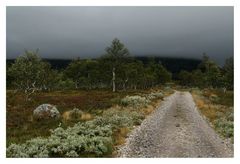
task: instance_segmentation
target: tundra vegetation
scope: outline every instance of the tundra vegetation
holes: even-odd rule
[[[226,138],[233,139],[233,58],[227,59],[225,64],[222,68],[208,58],[206,54],[203,55],[202,61],[196,69],[189,71],[183,70],[173,77],[171,72],[166,69],[161,63],[151,58],[145,63],[133,57],[127,48],[118,39],[114,39],[109,47],[106,48],[106,53],[99,58],[95,59],[75,59],[64,69],[53,69],[50,63],[43,59],[38,55],[39,51],[27,51],[22,55],[16,58],[14,62],[7,65],[7,157],[114,157],[118,146],[124,143],[128,134],[135,126],[139,125],[146,116],[152,113],[156,106],[162,101],[164,97],[174,92],[173,89],[185,89],[191,92],[198,107],[202,113],[214,126],[217,132]],[[33,110],[43,104],[50,104],[55,105],[61,115],[60,119],[44,119],[38,120],[33,117]]]

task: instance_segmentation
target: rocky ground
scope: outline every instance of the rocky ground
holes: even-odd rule
[[[233,157],[233,153],[232,146],[228,144],[218,136],[212,127],[208,123],[201,115],[196,107],[191,95],[189,92],[175,92],[174,94],[166,98],[156,110],[148,118],[144,120],[142,124],[133,131],[129,136],[127,140],[125,145],[119,148],[119,156],[122,157]]]

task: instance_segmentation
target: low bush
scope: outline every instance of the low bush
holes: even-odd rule
[[[218,132],[222,135],[227,138],[229,138],[233,137],[234,130],[234,126],[232,121],[228,121],[225,119],[217,119],[215,122],[215,126]]]
[[[110,108],[110,109],[104,112],[102,116],[103,117],[98,117],[92,121],[96,122],[94,123],[102,126],[106,126],[107,125],[112,127],[113,129],[114,130],[123,127],[131,127],[131,126],[140,124],[143,119],[144,119],[144,115],[140,112],[125,110],[118,110]]]
[[[162,92],[153,92],[151,93],[146,95],[146,97],[148,100],[152,100],[160,98],[161,99],[163,99],[164,96]]]
[[[72,127],[69,127],[66,129],[59,127],[52,131],[50,136],[46,138],[39,137],[31,139],[22,144],[11,144],[7,149],[7,157],[92,157],[94,156],[99,157],[109,155],[113,150],[113,146],[124,142],[124,138],[125,138],[127,134],[134,125],[139,125],[145,117],[143,110],[135,110],[127,108],[117,106],[108,109],[104,111],[101,115],[94,118],[90,115],[92,120],[85,119],[86,122],[79,122]],[[151,94],[151,98],[149,98],[138,96],[128,96],[122,99],[122,104],[128,106],[136,108],[142,107],[151,101],[148,99],[152,99],[161,96],[161,94]],[[87,115],[80,110],[76,109],[69,111],[62,116],[66,119],[77,119],[83,120],[83,116],[87,118]],[[117,134],[121,132],[118,136]]]
[[[217,131],[222,135],[227,138],[233,138],[234,132],[234,124],[233,120],[234,120],[233,116],[233,112],[229,111],[231,112],[228,112],[224,115],[219,116],[219,118],[215,120],[214,124],[215,126]]]
[[[147,98],[143,97],[136,95],[138,96],[126,96],[125,98],[121,99],[121,105],[125,106],[129,106],[135,108],[140,108],[147,105],[149,102],[149,100]]]
[[[77,119],[81,118],[81,117],[83,113],[82,111],[77,108],[75,108],[69,112],[69,115],[71,119]]]
[[[64,80],[60,79],[61,80],[58,80],[54,88],[54,89],[67,90],[75,89],[75,84],[72,80],[68,79]]]
[[[130,129],[133,125],[140,124],[144,117],[142,113],[131,110],[122,110],[111,108],[102,113],[101,117],[97,117],[93,120],[85,122],[80,122],[71,127],[64,129],[60,127],[57,128],[51,132],[51,136],[47,138],[42,138],[40,137],[29,140],[22,144],[11,144],[7,149],[7,157],[73,157],[96,156],[103,156],[111,153],[113,149],[113,145],[115,141],[113,138],[113,133],[118,132],[120,128],[130,127]]]
[[[75,126],[67,128],[66,130],[60,127],[56,128],[52,133],[50,137],[46,138],[42,138],[40,137],[29,140],[26,143],[17,145],[12,143],[7,149],[7,157],[69,157],[94,156],[102,156],[111,153],[113,144],[112,137],[112,131],[111,127],[107,125],[103,126],[96,125],[93,121],[89,121],[85,123],[79,123],[75,124]]]
[[[157,99],[163,99],[164,97],[163,93],[161,92],[153,92],[149,94],[145,94],[144,96],[135,95],[137,96],[126,96],[126,97],[121,99],[120,102],[121,105],[123,106],[127,106],[139,109],[139,108],[144,107],[146,107],[152,100]]]

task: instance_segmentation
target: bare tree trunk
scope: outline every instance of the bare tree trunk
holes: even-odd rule
[[[26,97],[26,101],[27,101],[31,100],[30,95],[32,95],[37,89],[35,86],[36,81],[35,81],[30,85],[32,86],[28,86],[25,90],[24,92],[25,92]]]
[[[224,86],[222,89],[224,93],[225,94],[227,90],[226,86],[225,88]]]
[[[113,92],[117,91],[116,90],[115,81],[116,76],[115,78],[115,67],[113,67],[112,72],[112,80]]]
[[[123,86],[123,90],[126,91],[126,85],[128,81],[128,77],[125,81],[124,79]]]

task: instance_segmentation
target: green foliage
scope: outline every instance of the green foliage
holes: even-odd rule
[[[151,75],[152,75],[153,83],[156,84],[165,84],[167,82],[171,81],[172,75],[170,72],[169,73],[165,67],[164,69],[164,66],[160,63],[156,63],[153,57],[153,59],[150,58],[150,62],[148,64],[148,72],[149,70],[148,74]]]
[[[15,62],[7,69],[7,74],[8,79],[11,79],[11,83],[17,90],[24,91],[27,95],[33,93],[38,90],[50,90],[53,86],[55,82],[54,77],[56,76],[57,72],[52,70],[50,64],[46,62],[42,61],[42,59],[38,56],[38,52],[29,51],[25,51],[25,54],[16,58]]]
[[[142,121],[145,117],[144,114],[141,113],[136,111],[132,111],[130,115],[132,119],[132,125],[140,125]]]
[[[98,80],[100,75],[99,68],[99,64],[97,60],[84,60],[76,59],[78,60],[73,60],[69,65],[64,72],[65,76],[71,79],[75,83],[75,87],[78,88],[86,88],[90,89],[92,88],[96,88],[96,83],[97,85],[99,81]]]
[[[146,98],[149,100],[158,99],[160,99],[158,98],[163,99],[164,96],[162,92],[153,92],[151,93],[146,95]]]
[[[218,113],[217,115],[217,119],[214,122],[215,127],[218,132],[224,137],[227,138],[231,138],[233,141],[234,131],[234,114],[233,107],[226,107],[223,111]]]
[[[158,82],[162,84],[164,84],[171,81],[172,77],[172,73],[171,73],[162,65],[158,65],[157,74],[158,78]]]
[[[139,109],[139,108],[147,106],[152,100],[157,99],[161,99],[165,96],[160,92],[151,92],[153,93],[146,94],[142,96],[134,95],[136,96],[127,96],[121,99],[120,101],[120,105],[125,106],[131,107],[135,109]]]
[[[124,106],[129,106],[135,108],[139,108],[145,106],[150,102],[147,98],[136,95],[137,96],[126,96],[125,98],[121,99],[121,100],[120,104]]]
[[[91,155],[94,156],[102,156],[111,153],[112,149],[112,130],[110,126],[100,126],[95,124],[91,121],[84,123],[77,123],[72,127],[68,127],[65,131],[62,127],[57,128],[53,131],[51,136],[47,138],[40,138],[40,137],[32,139],[23,144],[15,145],[17,144],[11,144],[7,149],[7,156],[10,157],[78,157]]]
[[[233,89],[234,77],[234,62],[233,57],[231,57],[227,59],[226,60],[223,68],[224,80],[226,88],[233,90],[231,89]]]
[[[141,111],[131,110],[118,107],[114,107],[104,111],[101,115],[90,121],[77,123],[73,127],[69,127],[66,129],[59,127],[52,131],[50,136],[45,138],[39,137],[28,140],[24,143],[20,144],[10,144],[7,149],[7,156],[10,157],[80,157],[101,156],[105,156],[111,154],[115,141],[113,133],[115,133],[121,128],[130,128],[135,125],[139,125],[145,117]],[[70,113],[70,117],[77,118],[83,113],[79,110],[75,109]],[[156,97],[160,96],[160,94],[152,94],[152,96]],[[63,126],[66,127],[66,125]]]
[[[125,44],[121,43],[117,38],[113,40],[111,46],[106,48],[106,54],[102,56],[101,60],[101,64],[102,62],[106,72],[105,71],[105,75],[106,73],[110,75],[110,74],[113,76],[107,76],[110,78],[108,82],[112,82],[112,88],[114,93],[116,90],[116,81],[120,80],[122,78],[119,76],[123,71],[124,64],[129,61],[130,54],[128,50],[124,45]],[[127,79],[123,79],[124,81]],[[115,78],[117,77],[118,79]]]
[[[102,71],[102,75],[104,74],[105,79],[108,84],[112,83],[113,89],[115,84],[118,89],[128,90],[126,89],[134,89],[141,88],[145,89],[151,87],[171,81],[172,75],[171,73],[167,71],[165,67],[159,63],[155,63],[154,59],[149,61],[145,66],[142,62],[130,57],[130,54],[128,50],[118,39],[113,39],[111,46],[106,48],[106,55],[102,56],[99,61],[101,66]]]
[[[192,86],[204,87],[205,85],[205,77],[203,76],[205,76],[203,72],[202,73],[200,69],[198,69],[193,71],[192,70],[191,80]]]
[[[140,112],[129,110],[125,110],[109,109],[103,113],[102,117],[97,117],[93,122],[98,125],[105,126],[107,125],[110,126],[115,130],[122,127],[130,127],[137,124],[140,124],[143,119],[144,119],[144,115]]]
[[[205,73],[206,81],[206,85],[211,86],[215,88],[216,87],[220,87],[221,85],[221,78],[220,69],[218,65],[217,65],[213,62],[209,62],[208,64],[207,71]]]
[[[144,89],[171,81],[172,76],[161,63],[156,63],[154,59],[145,64],[131,57],[127,48],[118,39],[114,39],[109,47],[106,48],[106,54],[98,59],[79,59],[74,60],[68,65],[66,69],[59,71],[52,69],[50,64],[44,61],[38,56],[38,52],[26,51],[24,55],[17,58],[13,64],[7,66],[7,87],[20,90],[29,93],[35,92],[37,90],[43,90],[47,91],[52,90],[91,89],[113,88],[113,90]]]
[[[198,66],[198,69],[202,70],[200,71],[204,73],[208,71],[207,70],[209,66],[210,59],[205,52],[204,54],[203,52],[202,61]]]
[[[55,86],[54,87],[55,89],[60,90],[70,90],[75,89],[75,83],[70,79],[64,79],[66,80],[62,79],[59,79],[59,81],[57,81]]]
[[[103,57],[107,59],[112,62],[112,67],[116,67],[124,61],[127,56],[128,58],[130,54],[128,50],[123,43],[121,43],[119,39],[115,38],[112,42],[111,46],[106,48],[106,50],[107,54]]]
[[[228,138],[233,138],[234,128],[233,121],[230,121],[224,118],[220,118],[222,119],[217,119],[214,123],[217,130],[217,131],[225,137]]]
[[[11,144],[7,149],[7,157],[73,157],[102,156],[107,155],[111,153],[113,149],[113,140],[112,138],[113,132],[122,127],[131,127],[134,125],[140,124],[144,117],[143,113],[130,110],[126,110],[110,109],[103,113],[101,117],[97,117],[93,120],[83,123],[79,122],[72,127],[69,127],[66,129],[59,127],[52,131],[50,136],[47,138],[42,138],[40,137],[29,140],[22,144]]]
[[[205,53],[203,56],[202,62],[199,64],[198,69],[191,71],[193,72],[189,72],[182,70],[178,75],[179,81],[181,85],[198,87],[205,88],[203,87],[218,88],[224,88],[233,89],[233,59],[231,58],[226,60],[225,66],[224,66],[222,70],[216,63],[209,59],[209,58]]]
[[[178,78],[180,79],[180,84],[183,85],[190,85],[191,83],[191,78],[192,80],[191,73],[190,72],[183,70],[178,74]]]
[[[124,70],[120,76],[122,80],[120,81],[124,84],[124,88],[123,89],[129,88],[132,89],[136,89],[140,87],[142,83],[143,79],[143,75],[144,69],[143,63],[139,61],[134,61],[124,64],[123,70]]]

